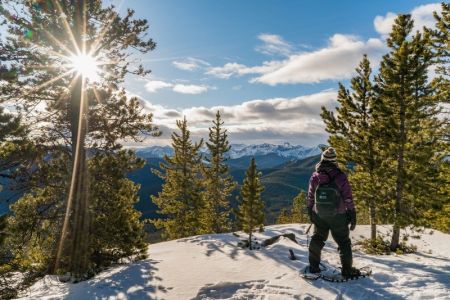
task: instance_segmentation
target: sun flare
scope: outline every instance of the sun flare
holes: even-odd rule
[[[69,68],[70,68],[75,72],[87,79],[91,81],[97,81],[100,79],[100,75],[99,63],[98,59],[90,55],[86,54],[78,54],[80,55],[75,55],[70,58]]]

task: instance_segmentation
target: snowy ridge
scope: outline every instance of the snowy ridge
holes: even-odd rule
[[[335,283],[321,280],[313,281],[306,281],[301,278],[299,272],[308,262],[307,236],[305,235],[307,224],[267,226],[264,233],[255,233],[257,240],[261,241],[270,237],[286,233],[294,233],[297,239],[297,244],[286,238],[281,238],[275,243],[259,250],[252,251],[235,247],[240,238],[230,233],[197,236],[149,245],[148,258],[134,263],[121,265],[108,269],[89,280],[77,284],[61,283],[54,277],[48,276],[40,280],[20,296],[26,299],[207,299],[335,299],[447,299],[450,294],[450,235],[435,231],[430,235],[430,229],[420,234],[421,240],[412,239],[410,242],[418,246],[417,254],[378,256],[365,254],[354,248],[354,264],[358,267],[370,265],[374,274],[370,277],[344,283]],[[337,246],[330,237],[325,246],[322,255],[323,260],[334,266],[339,266],[339,256],[337,252]],[[351,234],[353,243],[362,237],[370,236],[370,226],[360,225]],[[292,262],[288,257],[289,248],[293,250],[298,259]],[[380,226],[379,230],[385,233],[391,230],[390,226]],[[243,239],[244,234],[239,233]]]
[[[153,147],[149,147],[136,149],[136,152],[138,156],[146,157],[151,158],[163,158],[165,155],[172,156],[174,152],[172,147],[168,146],[151,146]]]
[[[306,147],[299,145],[292,145],[286,142],[285,144],[279,145],[270,144],[266,143],[257,145],[251,145],[245,146],[239,145],[239,147],[232,147],[230,151],[230,158],[234,159],[246,156],[254,156],[272,154],[276,154],[281,157],[298,159],[302,159],[308,157],[317,155],[321,153],[320,145],[313,147]]]
[[[292,145],[287,142],[281,145],[268,144],[268,143],[252,145],[236,144],[232,144],[228,154],[231,159],[235,159],[247,156],[259,156],[271,154],[275,154],[281,157],[295,159],[301,159],[317,155],[321,153],[321,145],[313,147],[306,147],[299,145]],[[169,146],[151,146],[153,147],[142,148],[137,150],[137,154],[144,157],[158,158],[162,158],[166,155],[173,155],[173,149]],[[206,147],[201,151],[206,153]]]

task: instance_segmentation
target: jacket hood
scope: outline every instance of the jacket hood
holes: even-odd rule
[[[331,172],[335,170],[339,170],[337,163],[328,161],[321,161],[317,164],[316,165],[316,172]]]

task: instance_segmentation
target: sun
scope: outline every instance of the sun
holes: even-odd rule
[[[100,80],[100,73],[99,64],[98,58],[92,56],[88,54],[82,54],[74,55],[70,57],[69,62],[69,68],[86,79],[92,82],[96,82]]]

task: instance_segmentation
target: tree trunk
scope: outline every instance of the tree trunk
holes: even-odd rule
[[[372,242],[375,242],[376,238],[376,202],[374,194],[377,192],[372,189],[371,191],[371,195],[369,195],[369,217],[371,228],[371,238]],[[373,136],[369,135],[369,141],[368,139],[369,147],[369,171],[371,183],[374,184],[375,180],[374,175],[374,168],[375,170],[374,161],[374,157],[373,144],[372,137]]]
[[[376,240],[376,214],[375,205],[373,197],[371,197],[369,204],[369,216],[371,228],[371,240],[374,241]]]
[[[87,99],[84,99],[83,90],[83,82],[80,88],[76,85],[77,90],[73,92],[72,102],[73,106],[72,115],[73,119],[71,123],[72,129],[72,167],[73,165],[72,179],[69,196],[73,202],[73,226],[71,242],[71,272],[78,277],[85,273],[87,263],[86,258],[89,229],[89,219],[88,214],[89,210],[88,203],[88,185],[86,180],[87,176],[87,170],[85,144],[85,139],[87,128],[87,121],[86,117],[87,109]],[[77,121],[74,120],[78,117]]]
[[[87,250],[89,230],[88,188],[87,177],[87,170],[85,146],[85,139],[87,132],[87,100],[84,93],[84,79],[81,74],[75,74],[76,78],[72,91],[68,111],[71,133],[71,160],[72,172],[68,190],[68,194],[65,205],[66,211],[55,263],[55,272],[59,267],[63,255],[67,260],[64,267],[68,269],[74,279],[79,279],[84,275],[87,265]],[[83,14],[84,6],[84,0],[78,0],[76,6],[74,18],[73,33],[80,52],[85,50],[82,44],[82,37],[84,18]]]
[[[394,222],[391,243],[390,247],[391,251],[395,251],[399,247],[400,233],[400,224],[401,212],[402,208],[401,205],[403,194],[403,188],[404,184],[403,180],[404,166],[404,147],[406,139],[405,124],[405,104],[401,102],[400,113],[400,143],[397,156],[396,193],[394,212]]]
[[[399,222],[400,222],[399,218],[401,218],[401,205],[402,195],[403,183],[402,178],[398,177],[397,179],[396,190],[396,195],[394,213],[394,220],[392,238],[390,247],[391,251],[395,251],[398,247],[400,238],[400,229]]]

